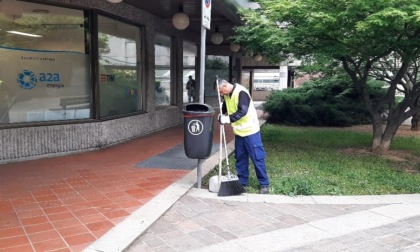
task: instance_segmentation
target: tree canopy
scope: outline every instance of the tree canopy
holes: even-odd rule
[[[246,51],[254,53],[264,53],[272,62],[279,62],[290,57],[297,58],[311,56],[326,56],[340,60],[344,57],[357,58],[374,61],[379,57],[383,57],[396,50],[408,57],[418,57],[420,45],[419,31],[420,27],[420,2],[416,0],[372,0],[368,1],[362,0],[255,0],[260,4],[261,8],[255,10],[243,9],[241,13],[246,25],[236,27],[237,34],[234,39],[242,44]]]
[[[305,63],[315,63],[319,66],[329,67],[334,61],[345,70],[350,77],[354,86],[372,117],[373,125],[373,137],[372,150],[379,153],[388,151],[391,140],[399,126],[408,118],[420,112],[420,108],[417,104],[420,96],[420,82],[415,79],[405,94],[404,100],[400,103],[395,103],[395,96],[399,87],[405,83],[404,78],[406,74],[420,57],[420,1],[415,0],[265,0],[255,0],[261,7],[257,9],[245,9],[240,12],[244,21],[245,25],[236,28],[235,42],[240,43],[246,52],[251,54],[262,53],[272,62],[278,63],[293,59],[300,59]],[[378,71],[387,76],[389,87],[387,92],[378,103],[373,103],[370,98],[367,82],[370,77],[377,77]],[[383,128],[381,114],[385,104],[389,112],[389,117],[385,128]],[[387,64],[380,63],[394,61],[396,67],[390,71]]]

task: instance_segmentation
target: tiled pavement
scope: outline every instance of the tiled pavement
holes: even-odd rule
[[[122,220],[151,199],[173,182],[185,175],[188,171],[183,170],[139,169],[132,166],[139,162],[179,143],[179,138],[172,136],[171,132],[179,134],[180,128],[175,128],[168,131],[157,133],[131,141],[122,145],[117,145],[106,149],[68,156],[12,163],[0,165],[0,251],[79,251],[97,239]],[[156,137],[166,139],[166,143],[158,144]]]
[[[17,251],[21,252],[30,251],[81,251],[106,233],[127,217],[155,197],[174,182],[191,172],[190,170],[177,169],[137,168],[135,165],[183,143],[183,124],[123,143],[99,150],[65,156],[4,164],[0,164],[0,252]],[[218,127],[214,127],[214,140],[218,139]],[[232,140],[232,133],[228,131],[228,137]]]

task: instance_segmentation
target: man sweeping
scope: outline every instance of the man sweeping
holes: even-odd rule
[[[237,83],[230,83],[225,80],[219,80],[218,90],[224,99],[219,120],[220,124],[231,124],[235,137],[235,155],[236,163],[235,165],[240,183],[245,187],[248,186],[249,170],[249,159],[250,157],[255,167],[256,175],[260,184],[259,191],[260,194],[269,194],[269,179],[266,170],[265,159],[266,155],[261,138],[258,116],[251,97],[248,90],[243,86]]]

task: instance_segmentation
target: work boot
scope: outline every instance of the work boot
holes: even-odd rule
[[[269,194],[269,186],[260,186],[259,193],[260,194]]]

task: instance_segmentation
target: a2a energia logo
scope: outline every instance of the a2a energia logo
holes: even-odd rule
[[[17,83],[18,81],[19,86],[25,89],[33,89],[37,84],[37,78],[35,74],[31,71],[29,70],[23,70],[22,72],[18,74]]]
[[[46,87],[49,88],[62,88],[65,86],[61,83],[60,74],[58,73],[39,73],[38,76],[36,74],[29,70],[23,70],[22,72],[18,74],[17,83],[18,81],[19,86],[25,89],[32,89],[36,86],[38,82],[46,83]]]

